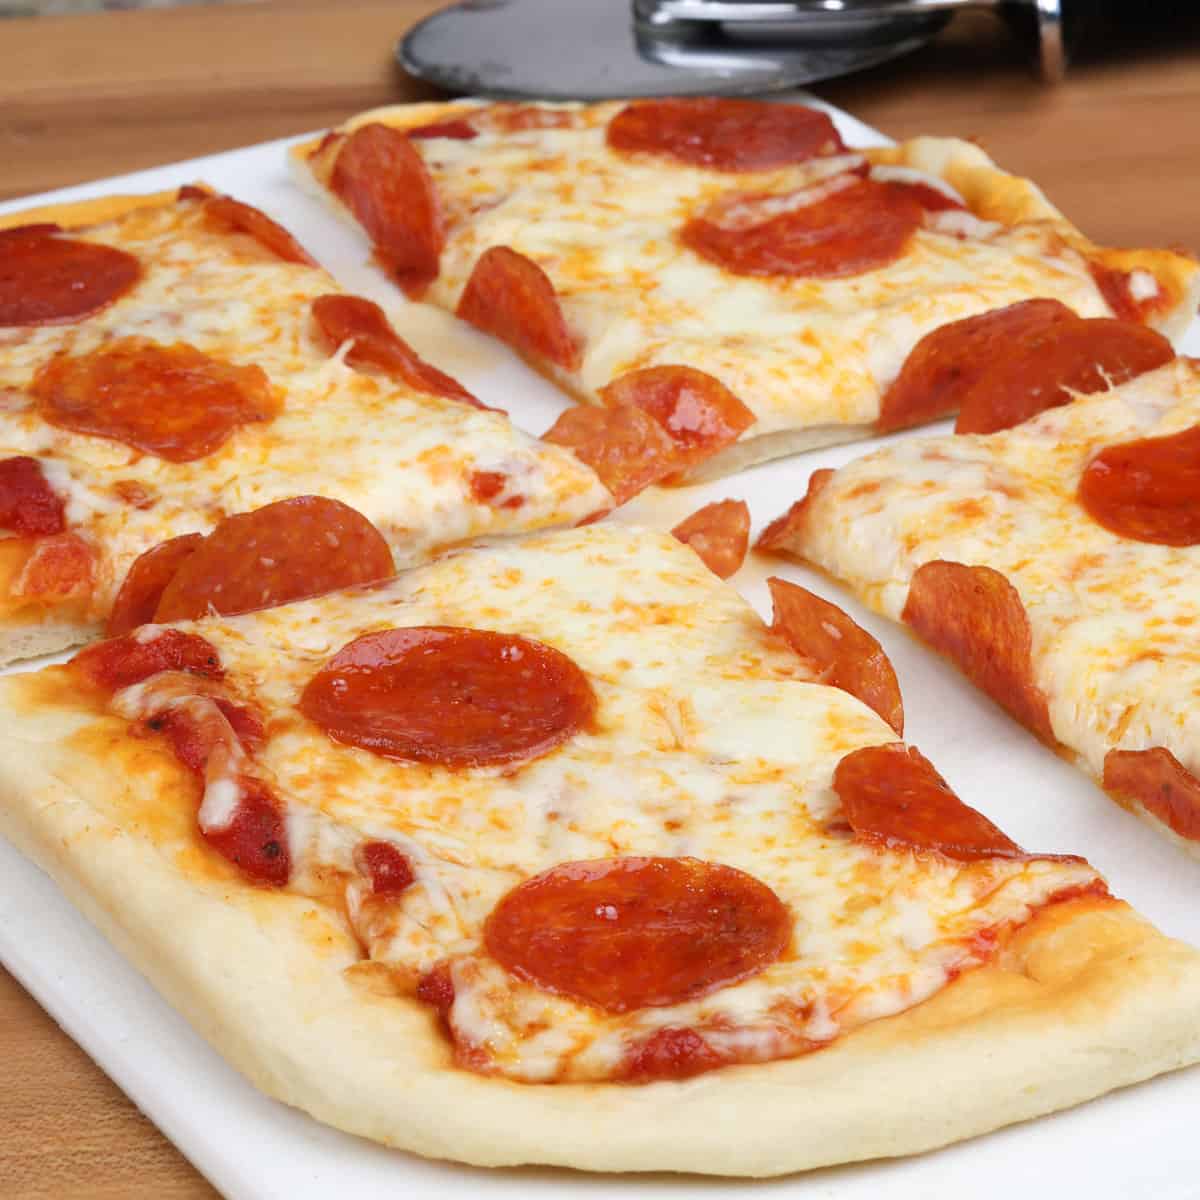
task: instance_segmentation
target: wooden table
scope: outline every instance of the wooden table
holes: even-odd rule
[[[15,196],[325,126],[363,107],[431,95],[427,87],[402,75],[391,65],[391,44],[407,25],[440,5],[434,0],[271,0],[259,5],[118,13],[0,22],[5,64],[0,83],[0,197]],[[1200,43],[1151,48],[1133,59],[1080,67],[1059,90],[1042,90],[1031,78],[1019,51],[985,19],[959,22],[929,48],[897,63],[815,90],[895,137],[937,131],[977,138],[1007,167],[1039,179],[1051,197],[1095,239],[1113,244],[1158,243],[1200,247]],[[0,1191],[5,1200],[210,1199],[214,1192],[9,976],[0,969]]]

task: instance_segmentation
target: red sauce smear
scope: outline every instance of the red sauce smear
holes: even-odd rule
[[[65,528],[64,505],[62,499],[49,484],[37,460],[27,456],[18,456],[0,460],[0,527],[20,535],[40,536],[61,533]]]

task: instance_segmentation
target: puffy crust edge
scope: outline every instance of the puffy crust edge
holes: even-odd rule
[[[1088,896],[1044,910],[1014,936],[995,963],[967,974],[910,1012],[863,1028],[824,1051],[794,1060],[715,1072],[686,1082],[649,1085],[522,1085],[456,1070],[428,1012],[412,1001],[377,996],[343,974],[359,955],[352,939],[329,911],[301,897],[255,889],[219,872],[183,869],[170,843],[142,826],[119,827],[113,816],[127,787],[170,804],[169,781],[102,773],[71,736],[91,719],[81,706],[45,704],[34,675],[0,684],[0,700],[10,715],[0,742],[0,831],[51,874],[74,902],[233,1065],[265,1092],[341,1129],[424,1155],[490,1166],[543,1163],[601,1171],[666,1170],[763,1177],[836,1163],[923,1151],[1067,1106],[1200,1059],[1200,954],[1156,931],[1124,904]]]
[[[176,202],[178,188],[155,193],[107,195],[88,199],[47,204],[0,215],[0,230],[22,225],[49,222],[56,223],[67,229],[75,229],[116,219],[138,209],[162,207]]]

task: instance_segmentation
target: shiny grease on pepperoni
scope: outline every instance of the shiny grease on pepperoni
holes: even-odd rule
[[[1103,787],[1119,799],[1137,802],[1180,837],[1194,842],[1200,840],[1200,781],[1166,748],[1161,746],[1138,751],[1110,750],[1105,757],[1103,772]]]
[[[752,171],[773,169],[843,152],[845,147],[827,114],[806,106],[737,99],[705,98],[638,99],[625,106],[610,122],[605,136],[609,146],[617,151],[664,156],[688,165],[726,171]]]
[[[419,297],[439,273],[441,252],[444,244],[444,225],[434,185],[422,158],[404,133],[377,122],[354,129],[342,142],[333,167],[329,185],[366,230],[381,261],[410,296]]]
[[[1110,445],[1095,455],[1084,470],[1078,486],[1078,500],[1094,521],[1118,536],[1141,542],[1173,546],[1188,546],[1200,543],[1200,425],[1194,425],[1176,433]]]
[[[361,636],[342,648],[306,685],[299,704],[301,712],[336,741],[366,749],[382,757],[459,768],[530,760],[545,754],[591,724],[597,700],[585,673],[568,657],[552,647],[518,635],[455,627],[393,628]]]
[[[106,637],[117,637],[153,620],[163,592],[184,561],[204,543],[204,534],[192,533],[178,536],[158,544],[138,557],[131,566],[116,595],[106,626]]]
[[[504,341],[524,357],[548,362],[568,370],[579,367],[580,350],[567,325],[553,284],[542,268],[530,259],[507,246],[492,246],[479,257],[458,302],[457,315],[483,331]]]
[[[818,189],[815,199],[774,215],[781,198],[773,195],[738,200],[739,211],[749,208],[755,200],[763,206],[763,219],[753,224],[748,217],[731,224],[723,223],[728,203],[721,200],[711,214],[691,218],[680,231],[681,242],[700,256],[737,275],[827,278],[854,276],[888,265],[903,254],[912,235],[921,226],[925,212],[920,189],[904,183],[853,177],[837,188],[831,184]]]
[[[115,340],[82,356],[58,355],[38,371],[30,388],[40,416],[52,425],[79,433],[107,438],[171,462],[190,462],[216,452],[241,425],[268,420],[277,410],[268,378],[258,366],[239,366],[215,359],[184,343],[162,345],[134,337]]]
[[[1055,744],[1046,697],[1034,680],[1032,660],[1032,634],[1027,613],[1018,592],[1003,574],[989,567],[937,560],[924,564],[914,573],[901,617],[920,637],[957,665],[970,680],[1044,741]]]
[[[746,502],[738,500],[727,500],[705,505],[671,530],[673,536],[693,549],[709,569],[720,578],[727,579],[741,567],[749,547],[750,515]]]
[[[346,342],[352,343],[344,358],[353,367],[378,369],[391,378],[417,390],[468,404],[480,409],[487,408],[455,380],[423,360],[393,329],[380,306],[364,298],[342,294],[328,294],[316,298],[312,303],[312,317],[333,351]]]
[[[132,254],[104,244],[57,236],[55,226],[43,225],[17,228],[0,242],[0,327],[60,324],[81,320],[127,294],[142,277],[141,263]]]
[[[882,717],[899,735],[903,734],[903,705],[899,684],[893,667],[879,642],[839,608],[799,586],[773,576],[767,580],[774,608],[772,629],[781,635],[797,653],[815,664],[822,682],[855,696]]]
[[[196,634],[168,628],[149,638],[128,635],[99,642],[79,652],[69,664],[93,685],[114,692],[141,682],[160,672],[169,671],[186,672],[210,679],[222,679],[224,672],[218,651],[210,642]]]
[[[843,757],[835,770],[833,786],[843,805],[845,816],[859,841],[885,848],[933,851],[957,861],[966,862],[995,857],[1025,857],[1022,849],[979,812],[965,805],[917,749],[897,743],[862,748]]]
[[[625,857],[562,864],[524,882],[501,899],[485,923],[484,942],[488,953],[513,974],[545,990],[561,994],[611,1013],[682,1003],[755,975],[782,957],[791,942],[792,919],[785,905],[766,884],[732,867],[694,859]]]
[[[65,529],[64,502],[48,482],[38,461],[30,456],[16,456],[0,461],[0,527],[19,535],[42,536],[61,533]]]
[[[162,592],[153,617],[158,623],[194,619],[213,613],[228,615],[269,607],[390,577],[394,572],[393,557],[385,539],[366,517],[339,501],[317,496],[301,496],[270,504],[251,512],[225,518],[179,565]]]

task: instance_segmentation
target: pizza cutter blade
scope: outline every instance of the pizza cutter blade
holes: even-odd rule
[[[402,68],[451,92],[516,98],[593,100],[656,95],[748,94],[794,87],[866,68],[910,52],[925,43],[949,18],[949,11],[923,12],[889,26],[889,36],[822,37],[812,44],[798,44],[784,26],[759,25],[752,38],[747,27],[729,37],[726,21],[679,21],[653,4],[631,7],[629,0],[465,0],[426,19],[413,28],[396,49]]]

